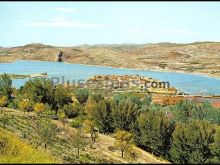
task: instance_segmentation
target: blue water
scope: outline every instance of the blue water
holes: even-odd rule
[[[113,74],[117,75],[132,74],[138,74],[142,76],[151,77],[160,80],[165,81],[169,81],[170,85],[184,92],[191,94],[211,94],[220,95],[220,78],[214,78],[206,76],[201,75],[197,75],[182,73],[168,72],[164,72],[141,70],[125,69],[121,69],[106,67],[92,66],[76,64],[72,64],[52,62],[32,61],[18,61],[11,63],[0,63],[0,73],[17,74],[35,74],[42,73],[46,72],[49,76],[49,78],[54,77],[58,77],[61,84],[62,78],[63,78],[65,82],[68,80],[71,82],[74,80],[85,80],[94,75],[98,75]],[[18,88],[24,84],[28,79],[17,79],[13,81],[13,86]]]

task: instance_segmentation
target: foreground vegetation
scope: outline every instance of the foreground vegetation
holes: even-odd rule
[[[59,163],[59,161],[54,158],[48,153],[47,153],[44,151],[35,149],[30,145],[25,142],[24,142],[18,138],[13,134],[0,128],[0,162],[3,163],[48,163]]]
[[[124,163],[129,162],[124,160],[131,160],[130,162],[141,162],[141,155],[137,150],[135,145],[155,155],[168,160],[173,163],[220,163],[220,110],[214,108],[208,103],[196,103],[189,101],[184,101],[172,106],[162,106],[152,103],[151,94],[140,95],[129,93],[119,93],[115,94],[111,97],[104,97],[102,93],[96,93],[92,92],[87,89],[68,89],[60,85],[54,86],[49,80],[43,79],[37,79],[29,80],[24,86],[17,90],[11,88],[11,80],[6,74],[0,78],[0,104],[1,110],[0,121],[2,127],[11,131],[20,130],[21,135],[30,141],[34,145],[52,151],[55,155],[59,155],[63,154],[63,160],[74,163],[107,163],[112,163],[117,162],[116,159],[110,161],[96,156],[92,156],[96,151],[92,149],[104,144],[97,143],[103,134],[114,137],[114,143],[109,148],[114,154],[118,155],[117,159],[119,163]],[[5,107],[14,109],[12,115],[7,114]],[[13,117],[17,111],[20,117]],[[11,98],[12,92],[16,98]],[[14,123],[22,123],[20,126]],[[71,154],[74,148],[76,152]],[[90,153],[86,155],[85,152]]]

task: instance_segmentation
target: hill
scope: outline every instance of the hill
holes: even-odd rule
[[[205,74],[218,77],[220,76],[220,42],[194,42],[196,43],[183,44],[169,43],[147,44],[123,44],[119,45],[115,44],[105,45],[84,45],[72,47],[59,47],[40,44],[30,44],[23,46],[8,48],[0,48],[0,62],[9,62],[17,60],[34,60],[51,61],[55,61],[60,50],[63,51],[65,58],[65,62],[73,63],[108,66],[122,68],[144,69],[164,71],[176,71],[183,72],[198,73]]]
[[[55,161],[57,160],[50,155],[50,154],[38,149],[35,149],[30,145],[25,142],[19,138],[14,134],[0,128],[0,147],[1,145],[0,152],[0,163],[45,163],[59,163],[59,161]]]
[[[77,151],[74,147],[71,140],[71,132],[77,131],[76,129],[67,125],[64,126],[61,121],[55,120],[53,122],[57,127],[58,132],[56,140],[53,144],[48,146],[48,149],[52,155],[54,155],[57,159],[62,160],[63,163],[169,163],[169,162],[161,159],[135,146],[135,150],[138,154],[137,159],[133,160],[121,158],[121,155],[119,151],[115,151],[108,149],[114,145],[114,138],[110,135],[99,134],[99,136],[95,144],[91,147],[87,146],[85,150],[80,151],[80,159],[77,159]],[[36,142],[36,134],[34,130],[36,129],[36,124],[34,119],[36,114],[31,112],[25,114],[21,111],[7,108],[5,108],[3,113],[8,115],[11,121],[6,125],[6,129],[16,134],[24,139],[30,143],[35,144]],[[42,152],[40,155],[44,154]],[[90,138],[88,134],[88,138]],[[0,161],[1,163],[1,158]]]

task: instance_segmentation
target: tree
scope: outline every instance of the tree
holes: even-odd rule
[[[24,111],[24,113],[27,111],[29,111],[31,107],[30,101],[27,99],[22,100],[21,103],[20,101],[18,105],[20,109]]]
[[[52,106],[59,108],[57,109],[60,109],[64,107],[64,105],[71,103],[72,103],[72,98],[69,90],[64,88],[61,84],[59,86],[58,84],[55,88],[54,95],[53,94],[54,100],[54,104],[56,104]]]
[[[137,109],[141,108],[142,103],[139,97],[131,93],[118,93],[113,96],[113,101],[117,104],[121,103],[120,102],[124,100],[124,101],[127,100],[127,101],[132,103],[135,104],[137,104],[135,105],[139,108]]]
[[[172,136],[173,136],[172,146],[170,151],[171,161],[175,163],[186,164],[192,164],[197,163],[202,164],[207,163],[211,157],[211,151],[209,147],[212,142],[213,144],[214,138],[214,134],[215,130],[214,126],[207,121],[192,120],[190,123],[186,124],[177,124]]]
[[[47,145],[50,144],[52,144],[54,140],[55,134],[56,136],[56,131],[55,127],[49,119],[41,119],[37,121],[37,127],[36,131],[40,140],[40,141],[44,143],[44,146],[45,150],[47,149]]]
[[[32,80],[30,80],[27,82],[25,84],[20,90],[20,94],[23,96],[24,96],[34,103],[38,102],[50,105],[53,110],[55,110],[56,114],[57,114],[58,109],[64,108],[63,107],[64,105],[72,102],[72,100],[70,90],[65,88],[61,85],[53,85],[53,84],[49,79],[41,78],[36,78]]]
[[[84,89],[77,89],[75,92],[75,96],[77,100],[78,100],[80,104],[84,105],[85,104],[89,97],[89,91],[88,90],[83,88]]]
[[[7,114],[6,114],[2,115],[4,116],[0,116],[0,121],[3,125],[4,130],[6,126],[9,122],[10,118]]]
[[[38,115],[42,113],[46,108],[46,106],[42,103],[36,103],[34,106],[34,110]]]
[[[211,162],[212,163],[219,164],[220,162],[220,127],[219,125],[216,129],[216,131],[214,137],[214,143],[211,144],[210,147],[212,155]]]
[[[52,93],[54,87],[50,81],[51,80],[47,80],[44,78],[33,78],[35,79],[31,79],[25,83],[23,87],[20,90],[20,94],[25,97],[34,102],[39,102],[43,103],[50,102],[51,97]]]
[[[59,109],[58,113],[58,117],[61,122],[63,123],[64,128],[65,130],[65,126],[67,117],[63,109]]]
[[[97,103],[92,99],[90,99],[86,102],[85,107],[85,113],[83,114],[85,114],[89,117],[87,118],[92,118],[91,114],[92,116],[92,111],[93,111]],[[77,103],[80,105],[82,104]]]
[[[7,104],[8,100],[6,96],[2,96],[1,98],[0,96],[0,103],[1,113],[3,113],[3,107]]]
[[[150,95],[148,95],[144,97],[142,101],[141,111],[142,109],[142,111],[146,111],[149,107],[151,102],[152,102],[152,96]]]
[[[172,132],[173,132],[175,127],[175,123],[169,119],[165,115],[163,112],[159,111],[154,111],[150,110],[150,111],[142,113],[138,119],[138,123],[140,131],[140,145],[144,147],[146,149],[157,155],[167,156],[171,143]]]
[[[112,110],[111,111],[111,106],[110,102],[105,100],[101,100],[101,101],[95,104],[95,105],[91,111],[91,116],[96,126],[99,128],[100,132],[105,133],[112,133],[114,130],[113,123],[113,119],[111,114]]]
[[[195,119],[202,120],[206,118],[207,114],[208,111],[212,110],[212,107],[210,103],[206,102],[203,102],[205,103],[195,105],[193,109],[192,110],[192,117]]]
[[[140,114],[140,110],[139,110],[137,105],[128,100],[122,100],[117,103],[117,101],[113,101],[112,105],[112,115],[114,122],[114,127],[123,130],[130,131],[131,129],[131,125],[137,120],[137,116]]]
[[[85,120],[83,124],[84,128],[84,130],[85,132],[90,134],[91,139],[93,143],[96,142],[97,136],[98,138],[98,133],[96,129],[95,130],[95,125],[93,121],[89,120]]]
[[[185,123],[189,122],[192,118],[192,111],[195,107],[195,105],[192,101],[186,100],[184,100],[180,102],[175,105],[174,110],[173,110],[176,121]]]
[[[192,115],[193,119],[204,120],[206,120],[212,123],[216,124],[220,124],[220,113],[219,109],[214,108],[211,104],[212,103],[207,102],[203,102],[203,103],[196,104],[193,110],[192,111]]]
[[[71,143],[72,143],[74,148],[77,148],[77,155],[79,159],[80,156],[80,150],[85,148],[86,144],[87,144],[86,139],[84,135],[81,130],[82,129],[78,129],[77,128],[76,133],[72,134],[71,137]]]
[[[4,73],[5,74],[0,75],[0,96],[5,96],[8,98],[6,99],[10,99],[11,98],[11,94],[13,90],[12,89],[12,81],[9,75],[8,75]]]
[[[105,99],[102,94],[98,93],[94,93],[96,94],[93,94],[91,98],[97,103],[100,101],[104,100]]]
[[[124,152],[129,151],[131,151],[132,146],[133,147],[132,143],[133,145],[133,141],[132,134],[128,132],[122,130],[118,130],[114,135],[115,137],[115,141],[114,146],[121,151],[121,157],[124,158]]]
[[[174,108],[171,109],[174,116],[174,119],[179,122],[186,123],[193,119],[204,120],[210,121],[211,123],[218,124],[220,123],[220,111],[216,108],[213,107],[210,102],[197,103],[187,100],[185,100],[175,105]]]
[[[64,105],[63,109],[65,113],[68,118],[73,118],[77,117],[80,113],[80,109],[79,104],[78,106],[75,102],[75,104],[70,103],[65,105]]]

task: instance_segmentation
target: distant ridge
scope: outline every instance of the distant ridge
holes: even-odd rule
[[[22,46],[15,47],[9,48],[0,48],[0,62],[9,62],[17,60],[31,60],[50,61],[54,61],[59,51],[62,51],[65,57],[65,62],[83,64],[93,65],[110,66],[112,67],[123,68],[142,69],[164,71],[187,72],[191,73],[204,74],[217,77],[220,77],[220,42],[204,41],[199,42],[189,43],[177,43],[165,42],[157,43],[135,44],[130,43],[118,44],[110,44],[82,45],[66,47],[59,46],[55,46],[47,45],[39,43],[33,43]]]

